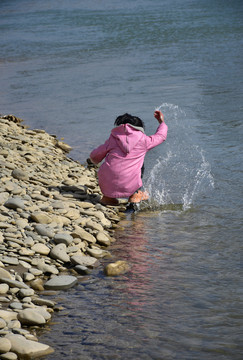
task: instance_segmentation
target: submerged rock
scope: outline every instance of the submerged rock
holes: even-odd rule
[[[125,261],[121,261],[121,260],[114,263],[107,264],[104,270],[105,274],[108,276],[116,276],[125,273],[130,270],[129,264]]]
[[[11,345],[11,351],[15,353],[19,356],[20,359],[27,359],[25,360],[37,359],[35,358],[46,356],[54,352],[54,350],[49,346],[35,341],[27,340],[24,336],[20,335],[10,334],[5,336],[6,339],[10,341]]]

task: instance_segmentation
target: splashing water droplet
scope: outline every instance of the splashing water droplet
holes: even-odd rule
[[[163,109],[168,120],[169,131],[166,146],[162,144],[160,152],[165,153],[165,156],[160,155],[151,167],[144,182],[144,186],[150,194],[151,201],[158,205],[181,204],[183,210],[188,210],[201,195],[214,187],[214,180],[211,171],[210,163],[206,159],[204,152],[197,143],[197,138],[193,124],[194,119],[188,119],[185,112],[176,105],[164,103],[155,109]]]

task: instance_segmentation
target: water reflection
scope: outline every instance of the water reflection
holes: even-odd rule
[[[228,248],[226,238],[222,235],[221,241],[214,242],[218,229],[217,218],[212,216],[212,212],[200,208],[183,211],[143,212],[128,216],[122,223],[124,230],[116,232],[116,240],[110,248],[113,258],[104,260],[104,264],[118,260],[125,260],[132,266],[129,272],[117,277],[105,277],[101,266],[88,278],[83,279],[78,286],[63,294],[63,304],[66,310],[58,315],[58,321],[66,326],[52,324],[51,341],[46,333],[39,340],[53,345],[57,351],[47,359],[56,360],[62,358],[70,360],[84,359],[91,360],[123,359],[134,360],[172,359],[189,360],[210,360],[218,359],[217,354],[221,355],[223,360],[240,359],[241,350],[239,300],[241,293],[239,268],[235,268],[235,247]]]

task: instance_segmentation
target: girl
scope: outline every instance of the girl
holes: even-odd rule
[[[102,205],[119,205],[118,198],[129,198],[128,202],[138,202],[147,199],[149,196],[139,190],[142,185],[143,162],[147,151],[160,144],[166,140],[168,127],[165,123],[163,114],[159,111],[154,111],[154,117],[158,120],[159,125],[155,134],[147,137],[144,131],[144,122],[139,118],[126,113],[118,117],[115,121],[116,126],[111,132],[109,139],[103,144],[91,152],[90,157],[91,161],[96,165],[105,159],[98,172],[99,185],[103,194],[101,201]]]

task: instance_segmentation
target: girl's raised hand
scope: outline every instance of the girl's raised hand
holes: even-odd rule
[[[157,110],[155,110],[154,115],[154,116],[158,121],[160,123],[164,122],[164,116],[161,111]]]

